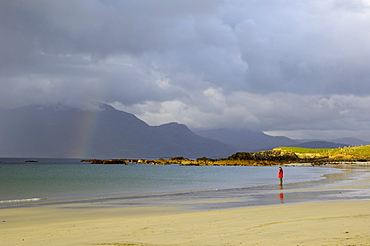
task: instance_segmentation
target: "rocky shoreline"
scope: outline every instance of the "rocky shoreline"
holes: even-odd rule
[[[309,158],[300,158],[296,153],[277,150],[269,150],[267,151],[262,151],[254,153],[244,152],[238,152],[224,159],[213,159],[204,157],[193,160],[182,157],[176,157],[168,159],[164,159],[162,158],[153,160],[143,159],[108,159],[104,160],[94,159],[85,159],[80,162],[89,162],[92,164],[121,164],[125,165],[132,164],[141,164],[162,165],[177,164],[185,166],[272,166],[297,163],[298,164],[322,165],[329,164],[333,164],[343,162],[349,163],[360,162],[370,162],[370,158],[366,157],[360,158],[348,158],[344,157],[340,158],[336,157],[324,156]]]

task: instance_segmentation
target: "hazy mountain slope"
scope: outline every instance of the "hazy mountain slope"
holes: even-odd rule
[[[225,143],[233,145],[239,151],[250,152],[254,152],[264,150],[268,150],[277,147],[293,145],[298,143],[297,141],[290,139],[286,137],[276,137],[270,136],[261,132],[257,132],[244,129],[242,130],[231,129],[221,128],[222,129],[202,130],[194,130],[195,133],[199,135],[221,141]]]
[[[128,158],[151,157],[156,158],[165,157],[182,156],[191,158],[196,157],[225,157],[236,152],[234,148],[226,144],[196,135],[184,125],[173,123],[160,126],[150,126],[132,114],[117,110],[105,104],[100,111],[88,111],[58,106],[30,106],[13,109],[0,109],[0,156],[9,157],[54,157]]]
[[[355,138],[351,138],[347,137],[345,138],[341,138],[330,140],[329,140],[330,142],[341,143],[348,145],[354,146],[369,145],[370,145],[370,143],[369,141],[365,141]]]
[[[331,148],[335,148],[348,146],[348,144],[338,143],[331,142],[325,141],[311,141],[307,142],[293,145],[288,146],[291,147],[296,147],[309,148],[316,149]]]

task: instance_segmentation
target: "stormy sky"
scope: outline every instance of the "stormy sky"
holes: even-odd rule
[[[0,0],[0,107],[9,108],[33,104],[61,104],[75,107],[90,108],[100,103],[108,103],[121,110],[132,113],[152,126],[174,121],[185,124],[191,128],[242,128],[295,138],[326,138],[355,137],[370,141],[370,1],[360,0],[126,0],[32,0]]]

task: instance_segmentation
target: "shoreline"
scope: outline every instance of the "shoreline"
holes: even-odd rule
[[[343,164],[341,165],[329,165],[321,167],[327,170],[334,169],[339,170],[336,172],[327,172],[321,176],[322,178],[310,181],[292,182],[286,182],[282,187],[278,184],[259,184],[237,187],[188,190],[168,191],[164,191],[145,193],[137,193],[107,196],[81,197],[74,196],[70,197],[27,197],[0,201],[0,210],[11,208],[20,208],[55,205],[63,206],[69,204],[78,206],[81,204],[99,204],[106,207],[124,207],[137,206],[141,207],[154,206],[173,206],[196,210],[221,209],[238,208],[248,206],[256,206],[273,205],[283,203],[297,203],[315,201],[346,200],[340,197],[352,192],[344,187],[339,191],[339,187],[327,189],[326,187],[336,186],[340,183],[353,177],[357,177],[368,174],[368,179],[370,179],[370,165],[352,165]],[[296,165],[286,165],[287,168],[295,169]],[[311,166],[302,166],[310,171]],[[367,170],[363,174],[361,170]],[[210,208],[208,204],[214,204]],[[302,167],[300,164],[296,167]],[[338,190],[341,195],[338,195]]]
[[[258,206],[271,205],[283,203],[294,203],[311,201],[316,200],[324,200],[324,198],[316,198],[324,193],[327,195],[335,195],[335,191],[322,192],[319,188],[330,183],[334,176],[336,181],[345,179],[352,175],[345,174],[342,166],[333,168],[323,167],[324,170],[337,169],[338,171],[331,172],[327,171],[318,179],[309,181],[295,180],[295,182],[287,181],[282,187],[278,184],[274,184],[270,183],[262,184],[257,183],[253,185],[232,187],[188,190],[168,191],[163,191],[147,193],[137,193],[112,196],[77,197],[26,197],[22,199],[6,200],[0,202],[0,209],[35,207],[39,206],[42,207],[51,205],[64,206],[69,204],[79,206],[82,204],[100,204],[100,207],[126,207],[137,206],[141,207],[156,206],[172,206],[195,210],[220,209],[238,208],[248,206]],[[286,166],[291,170],[295,170],[295,166]],[[313,167],[316,173],[320,167]],[[313,170],[308,166],[303,169]],[[325,200],[334,200],[331,198],[325,198]]]
[[[312,187],[296,187],[292,189],[283,190],[286,199],[300,192],[321,194],[324,201],[310,202],[282,203],[277,205],[249,206],[234,208],[217,208],[214,204],[233,202],[229,200],[211,200],[191,201],[191,206],[198,203],[207,203],[208,209],[191,209],[171,203],[160,206],[141,206],[121,207],[110,204],[91,204],[87,203],[71,204],[59,204],[31,207],[20,207],[0,209],[0,244],[9,245],[61,245],[113,245],[117,246],[130,245],[152,246],[177,245],[355,245],[369,245],[370,237],[368,230],[370,223],[370,170],[367,166],[366,173],[360,172],[356,167],[349,165],[342,176],[332,175],[333,181],[322,186]],[[277,200],[281,193],[275,191]],[[350,168],[355,168],[353,173]],[[346,176],[346,170],[350,175]]]

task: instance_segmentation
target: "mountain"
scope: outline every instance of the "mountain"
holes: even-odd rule
[[[217,140],[229,144],[233,146],[240,152],[254,152],[268,150],[278,147],[282,147],[287,146],[291,147],[314,148],[335,148],[347,146],[351,146],[370,145],[370,143],[359,139],[353,138],[340,138],[332,140],[315,140],[303,139],[295,140],[282,136],[270,136],[262,132],[247,130],[245,129],[241,130],[221,128],[219,129],[205,130],[195,129],[192,130],[198,135]]]
[[[235,147],[237,151],[244,152],[254,152],[272,149],[276,147],[288,146],[296,144],[300,144],[296,141],[282,136],[270,136],[262,132],[253,131],[244,129],[233,129],[219,128],[221,129],[204,130],[196,129],[192,130],[197,134],[201,136],[217,140],[231,145]]]
[[[341,143],[348,145],[355,146],[370,145],[370,143],[369,141],[365,141],[355,138],[351,138],[347,137],[345,138],[341,138],[330,140],[329,140],[330,142]]]
[[[317,149],[330,148],[336,148],[349,146],[348,144],[331,142],[325,141],[307,141],[309,142],[299,143],[301,144],[296,144],[288,146],[289,147],[294,147],[311,148]]]
[[[182,156],[189,158],[194,158],[206,156],[215,158],[228,156],[236,152],[235,148],[219,141],[207,138],[194,134],[187,126],[176,123],[171,123],[158,126],[150,126],[132,114],[117,110],[107,105],[102,105],[100,110],[83,110],[57,105],[50,106],[29,106],[12,109],[0,109],[0,156],[7,157],[53,157],[64,158],[68,157],[81,158],[156,158]]]

